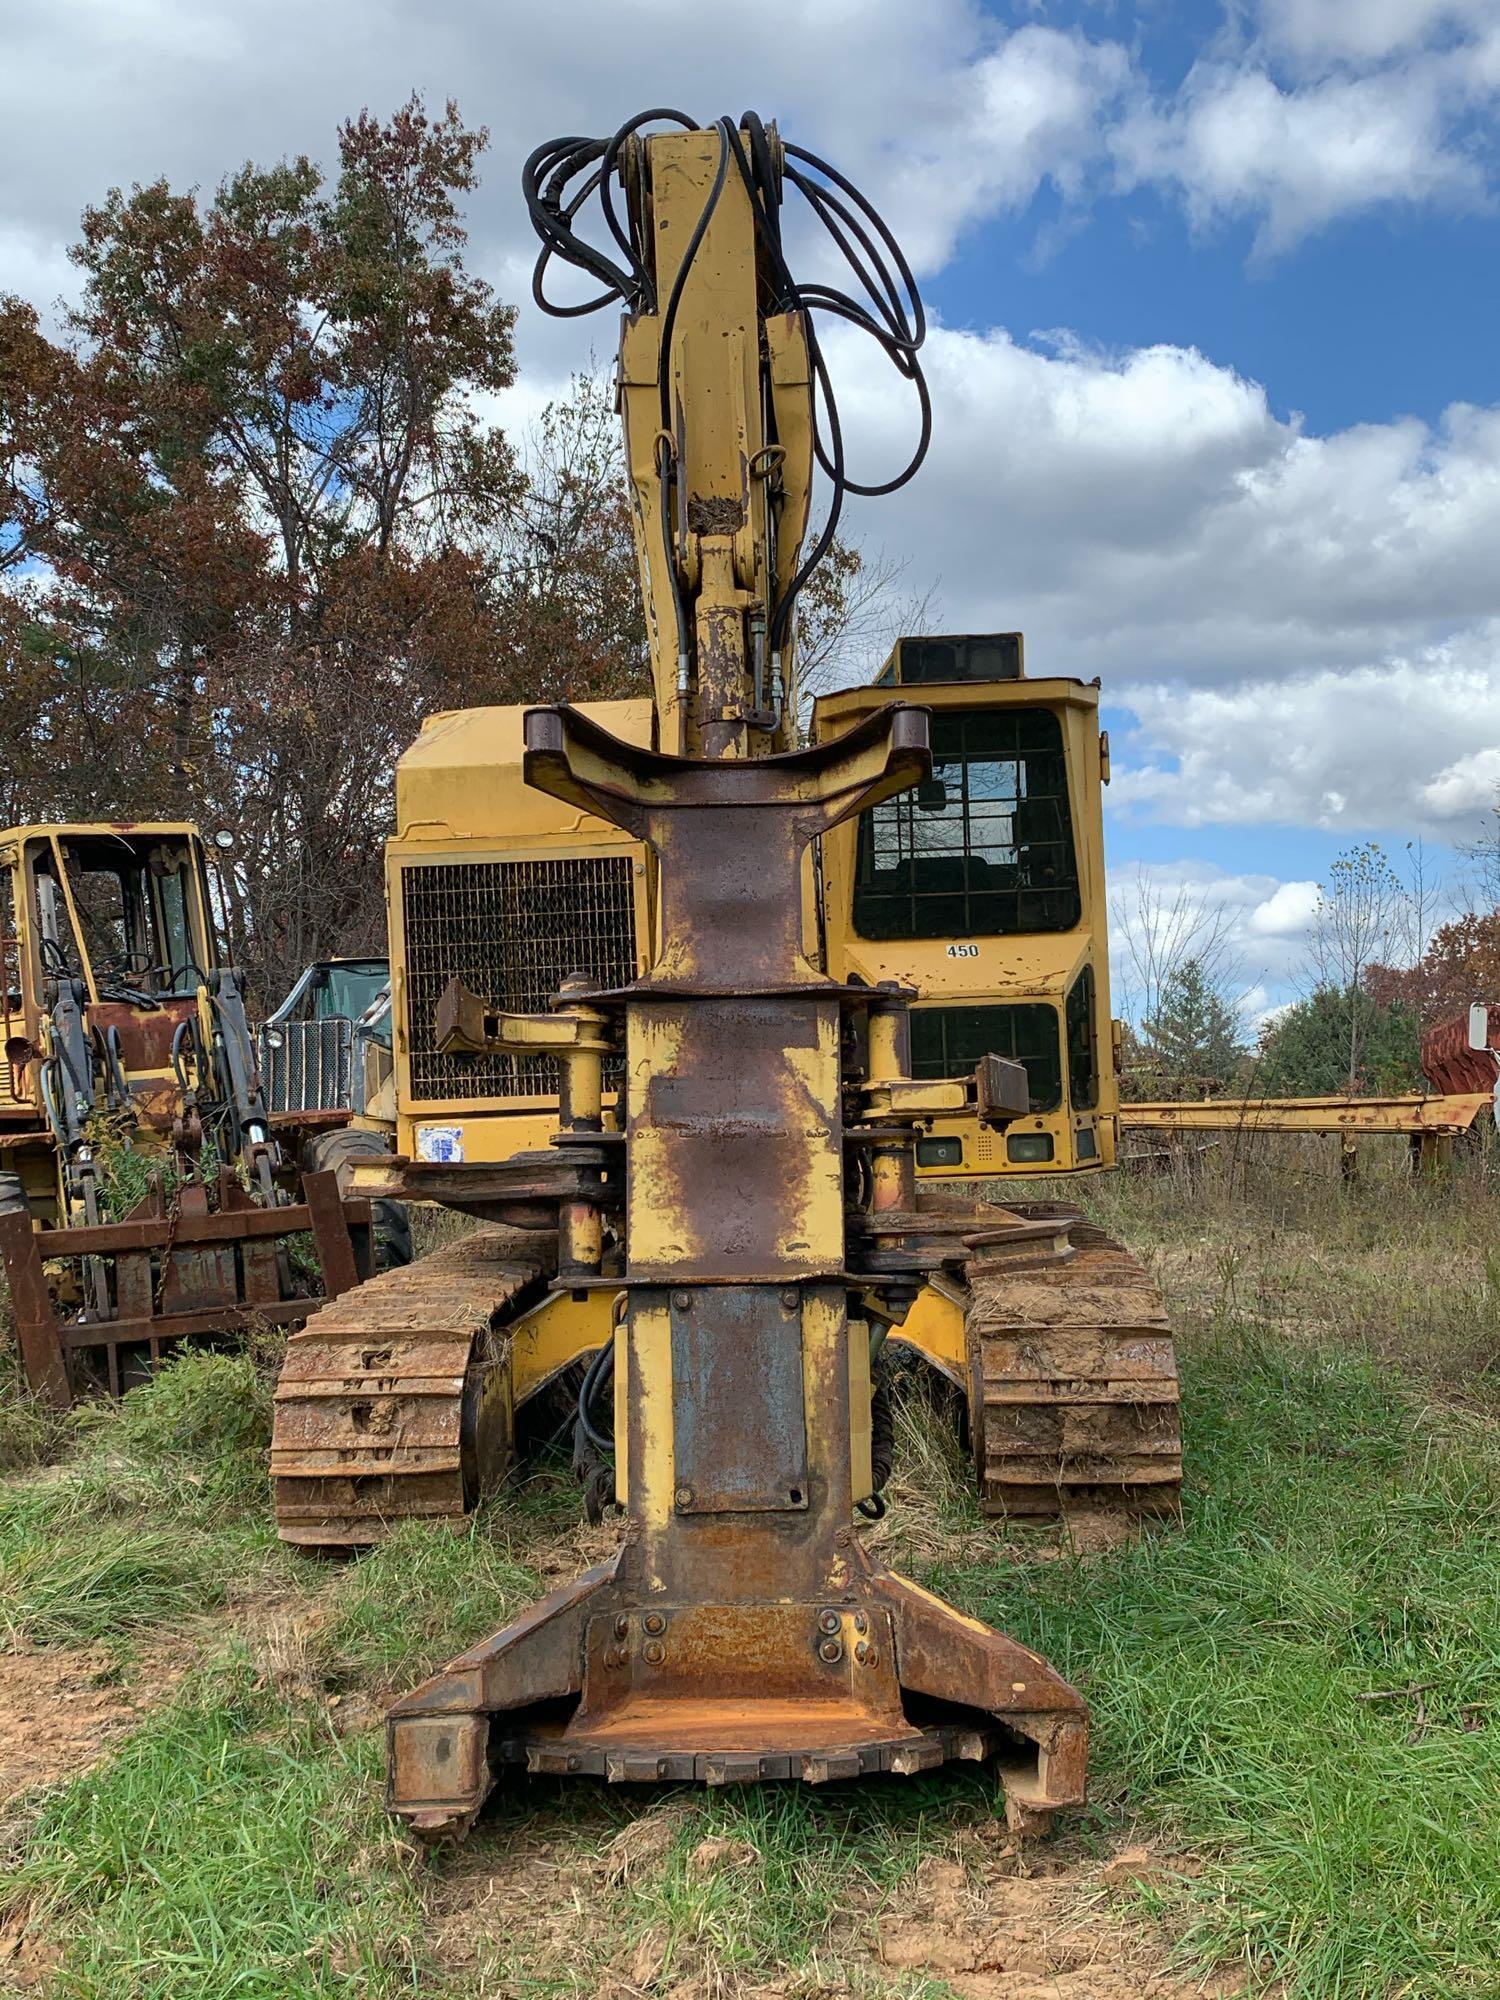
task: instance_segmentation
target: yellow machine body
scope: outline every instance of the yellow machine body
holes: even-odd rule
[[[883,275],[869,325],[917,391],[926,448],[921,308],[890,233],[848,183],[754,118],[640,135],[679,114],[652,112],[603,141],[563,138],[536,149],[523,179],[543,258],[561,256],[625,301],[618,384],[650,652],[650,702],[469,712],[435,719],[397,771],[398,829],[388,852],[397,1156],[355,1179],[367,1194],[439,1201],[491,1224],[324,1311],[288,1347],[271,1458],[286,1538],[345,1546],[380,1539],[393,1518],[459,1520],[512,1459],[521,1407],[551,1383],[574,1394],[574,1468],[630,1517],[618,1550],[411,1691],[388,1712],[388,1804],[422,1838],[461,1837],[506,1770],[641,1782],[825,1781],[980,1760],[998,1769],[1017,1828],[1083,1801],[1087,1704],[1044,1660],[885,1569],[854,1521],[880,1512],[890,1453],[888,1337],[919,1347],[966,1394],[982,1506],[1036,1518],[1104,1493],[1132,1511],[1171,1512],[1180,1476],[1170,1339],[1139,1267],[1073,1210],[1005,1207],[920,1189],[918,1174],[982,1173],[974,1129],[1049,1143],[1004,1147],[998,1172],[1095,1166],[1112,1156],[1115,1103],[1103,943],[1097,692],[1066,681],[1023,682],[1016,635],[904,641],[874,687],[825,699],[802,741],[793,626],[814,460],[852,492],[838,436],[814,444],[815,401],[833,394],[811,320],[834,293],[796,283],[780,243],[783,188],[797,188],[847,251],[845,200],[858,204],[912,294],[909,311],[862,222],[850,226]],[[622,264],[572,227],[596,191]]]
[[[1067,678],[900,682],[903,640],[874,684],[821,697],[813,707],[812,741],[830,741],[856,721],[898,701],[918,700],[934,715],[936,780],[949,794],[941,811],[895,799],[836,829],[807,860],[804,900],[808,955],[834,978],[913,987],[913,1076],[938,1078],[963,1072],[989,1051],[1022,1061],[1031,1084],[1032,1108],[1003,1132],[986,1128],[969,1112],[932,1115],[916,1148],[920,1181],[1095,1170],[1115,1163],[1118,1095],[1110,1005],[1101,800],[1106,753],[1098,727],[1098,687]],[[549,1141],[558,1120],[554,1065],[539,1057],[438,1058],[432,1042],[435,1001],[452,976],[520,1012],[535,1007],[569,970],[617,983],[647,971],[656,958],[654,864],[648,850],[586,813],[571,812],[527,787],[521,772],[521,707],[462,711],[433,718],[397,767],[397,832],[386,848],[386,881],[393,975],[396,1153],[415,1160],[497,1161]],[[937,869],[1028,882],[1028,843],[1015,829],[1027,812],[1046,812],[1053,837],[1039,851],[1067,850],[1064,887],[907,891],[908,919],[871,924],[869,883],[877,846],[943,840]],[[631,742],[651,742],[650,702],[584,704],[581,711]],[[1024,728],[1043,738],[1048,797],[1026,796],[1029,763],[1019,745],[1003,756],[995,727],[1008,739]],[[576,923],[571,937],[536,919],[539,892]],[[488,915],[511,922],[509,957],[499,963]]]

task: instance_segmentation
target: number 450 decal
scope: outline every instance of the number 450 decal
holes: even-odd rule
[[[950,958],[978,958],[980,954],[980,947],[974,943],[950,943],[946,948],[946,955]]]

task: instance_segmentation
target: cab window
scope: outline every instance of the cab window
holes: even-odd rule
[[[948,1078],[971,1074],[987,1053],[1022,1062],[1027,1072],[1030,1111],[1039,1113],[1057,1110],[1062,1102],[1062,1070],[1058,1014],[1054,1008],[1042,1003],[949,1007],[917,1007],[911,1013],[912,1073],[915,1078]]]
[[[1092,966],[1085,966],[1069,990],[1065,1010],[1070,1102],[1074,1109],[1085,1110],[1097,1107],[1099,1096],[1098,1062],[1094,1018],[1094,978]]]
[[[856,934],[874,940],[1009,935],[1070,930],[1081,918],[1081,901],[1060,718],[1045,709],[939,712],[931,716],[932,780],[863,813],[859,825],[852,918]]]

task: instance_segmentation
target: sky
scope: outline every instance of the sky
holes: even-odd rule
[[[521,378],[504,411],[516,429],[614,337],[608,322],[547,320],[528,302],[532,245],[516,178],[531,147],[558,132],[604,133],[649,104],[673,104],[704,120],[750,105],[851,176],[883,211],[912,258],[934,321],[925,353],[936,426],[927,465],[897,496],[856,504],[851,526],[949,630],[1024,629],[1030,671],[1101,677],[1114,755],[1106,834],[1115,879],[1223,903],[1250,1016],[1297,991],[1318,883],[1339,850],[1375,839],[1403,866],[1411,840],[1451,879],[1500,778],[1500,0],[1016,0],[762,0],[742,10],[690,0],[201,0],[53,0],[11,16],[0,75],[0,285],[48,308],[75,288],[65,252],[84,204],[141,178],[210,187],[247,157],[332,153],[336,123],[363,107],[389,112],[415,88],[492,129],[484,182],[469,203],[470,263],[517,302]],[[830,340],[856,467],[900,463],[911,417],[899,383],[855,339]]]

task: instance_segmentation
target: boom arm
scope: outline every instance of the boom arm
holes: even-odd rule
[[[905,259],[878,215],[850,183],[750,114],[700,130],[679,112],[643,113],[606,141],[557,139],[532,154],[523,177],[528,203],[543,243],[533,290],[544,309],[571,315],[619,298],[625,303],[618,378],[661,749],[678,754],[730,759],[786,751],[796,740],[795,609],[798,591],[833,539],[845,492],[886,492],[910,477],[926,452],[929,406],[915,355],[925,333],[921,306]],[[918,446],[901,474],[878,486],[858,485],[848,477],[832,384],[814,322],[821,307],[873,337],[917,390],[922,420]],[[780,209],[786,184],[801,191],[861,282],[864,297],[795,281],[782,247]],[[556,305],[544,293],[546,267],[555,255],[605,281],[604,295],[575,306]],[[622,264],[587,241],[574,226],[580,207],[595,190]],[[804,560],[815,457],[833,482],[831,500],[816,545]],[[686,129],[642,135],[644,126],[665,121]],[[617,182],[626,197],[623,223],[614,206]]]

